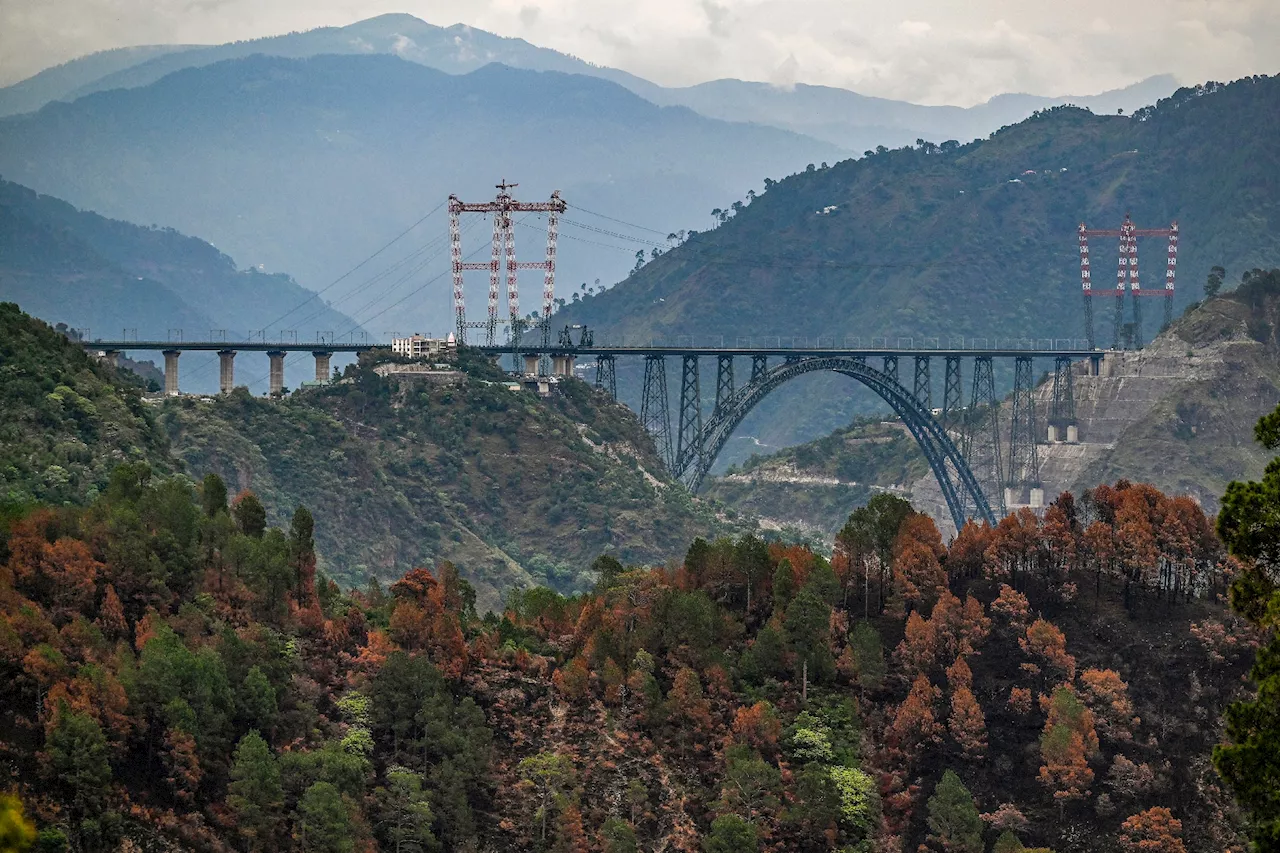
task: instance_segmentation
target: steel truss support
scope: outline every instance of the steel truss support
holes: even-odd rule
[[[982,356],[975,359],[970,404],[965,414],[962,454],[968,462],[983,490],[988,496],[993,510],[997,508],[1000,518],[1005,514],[1004,487],[1005,483],[999,425],[999,400],[995,397],[992,357]]]
[[[718,356],[717,367],[717,379],[715,411],[719,412],[734,393],[734,356]]]
[[[1050,424],[1060,430],[1076,423],[1072,362],[1071,358],[1059,356],[1055,360],[1055,369],[1050,418]]]
[[[961,359],[957,356],[947,356],[945,362],[944,393],[941,422],[944,429],[951,430],[956,429],[963,410],[963,390],[961,370]]]
[[[762,399],[782,384],[805,373],[824,370],[836,372],[858,380],[884,399],[902,419],[916,440],[934,472],[955,525],[959,529],[965,522],[967,505],[975,516],[993,524],[996,520],[986,495],[955,444],[923,405],[918,402],[910,391],[880,372],[851,357],[832,356],[804,358],[779,365],[756,380],[736,390],[729,402],[710,417],[699,435],[697,455],[686,454],[686,467],[677,467],[674,472],[692,491],[696,491],[733,431]]]
[[[768,357],[764,355],[752,355],[752,372],[751,381],[755,382],[759,379],[764,376],[768,369]]]
[[[1015,383],[1012,404],[1010,435],[1009,472],[1008,487],[1020,493],[1030,488],[1039,488],[1038,443],[1034,398],[1033,358],[1019,356],[1015,361]]]
[[[616,402],[617,398],[616,367],[615,356],[611,354],[602,354],[597,356],[596,365],[595,387],[607,392],[612,400]]]
[[[702,425],[699,374],[699,360],[697,356],[685,355],[682,359],[682,373],[675,466],[676,470],[682,471],[693,465],[697,465],[701,449],[700,445]]]
[[[895,355],[887,355],[883,357],[883,373],[892,381],[896,383],[898,380],[898,357]]]
[[[928,410],[932,411],[932,402],[930,372],[930,357],[926,355],[916,355],[914,359],[915,368],[914,379],[914,392],[916,400]]]
[[[645,367],[642,398],[641,417],[642,424],[652,437],[659,456],[669,468],[673,467],[674,460],[672,456],[665,361],[664,355],[650,355],[645,357]]]

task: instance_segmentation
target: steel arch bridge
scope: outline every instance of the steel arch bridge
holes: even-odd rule
[[[888,375],[871,367],[859,358],[832,356],[791,361],[767,370],[717,404],[716,409],[687,444],[683,442],[676,456],[674,473],[692,492],[697,490],[733,432],[753,408],[779,386],[799,376],[816,371],[830,371],[853,378],[872,390],[889,404],[906,425],[923,452],[940,487],[957,531],[971,514],[994,525],[996,520],[986,497],[963,455],[930,411],[912,393]]]

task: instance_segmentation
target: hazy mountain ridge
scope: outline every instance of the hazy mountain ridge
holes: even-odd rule
[[[974,107],[928,106],[864,95],[837,87],[800,84],[786,87],[760,82],[720,79],[685,87],[663,87],[619,69],[596,65],[565,53],[460,24],[440,28],[407,14],[386,14],[341,27],[329,27],[213,46],[160,46],[124,50],[166,52],[154,57],[111,51],[63,64],[61,74],[44,73],[0,92],[0,116],[31,110],[50,100],[71,100],[97,91],[145,86],[174,71],[258,53],[299,59],[320,54],[388,54],[454,74],[465,74],[492,62],[530,70],[583,74],[612,81],[657,104],[687,106],[708,117],[731,121],[750,121],[810,135],[853,152],[877,145],[894,146],[911,143],[918,137],[969,140],[1026,117],[1034,110],[1069,102],[1101,112],[1132,111],[1172,92],[1178,85],[1171,75],[1158,75],[1126,87],[1092,96],[1041,96],[1018,93],[1002,94]],[[44,76],[39,85],[27,85]]]
[[[793,164],[837,157],[838,149],[782,130],[709,120],[685,108],[658,107],[606,80],[491,66],[457,77],[388,56],[319,56],[302,61],[258,56],[178,71],[148,87],[97,93],[71,103],[51,103],[38,113],[0,120],[0,170],[26,184],[113,217],[168,225],[201,235],[245,264],[288,271],[308,286],[323,287],[454,192],[465,198],[490,198],[503,175],[520,181],[520,198],[544,198],[557,188],[570,203],[597,210],[624,211],[632,222],[687,224],[716,200],[733,196],[762,176],[796,168]],[[396,312],[396,328],[438,332],[453,319],[446,282],[447,256],[436,250],[433,262],[359,319],[363,320],[438,274],[440,283]],[[635,247],[601,246],[598,237],[566,228],[559,260],[562,283],[614,278],[633,264]],[[409,238],[424,247],[447,234],[442,213]],[[520,252],[542,253],[537,220],[520,223]],[[339,299],[363,281],[357,276],[326,296]],[[487,247],[487,238],[468,236],[463,251]],[[361,297],[340,307],[351,312],[368,299]],[[400,258],[415,245],[397,247]]]

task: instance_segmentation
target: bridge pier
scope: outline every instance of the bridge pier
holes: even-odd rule
[[[179,396],[179,388],[178,359],[181,354],[181,350],[169,349],[162,352],[165,362],[165,375],[164,392],[166,396]]]
[[[118,368],[120,352],[119,350],[106,350],[102,352],[102,360],[104,361],[113,368]]]
[[[571,354],[562,353],[552,354],[552,375],[563,377],[572,377],[574,374],[574,368],[575,356]]]
[[[1053,443],[1063,440],[1073,443],[1078,442],[1078,426],[1076,421],[1074,395],[1074,373],[1070,357],[1059,356],[1055,360],[1055,368],[1053,392],[1048,430],[1048,442]]]
[[[990,500],[999,505],[992,507],[998,518],[1004,516],[1007,506],[999,421],[999,400],[995,395],[992,359],[989,355],[975,358],[970,404],[964,419],[962,456],[967,460],[975,477]]]
[[[641,412],[641,420],[644,427],[653,438],[657,452],[667,466],[674,470],[674,459],[672,454],[666,378],[665,359],[663,355],[646,355]]]
[[[1034,491],[1039,490],[1040,484],[1038,466],[1038,442],[1039,432],[1036,428],[1034,392],[1033,358],[1020,356],[1015,359],[1015,382],[1012,403],[1012,412],[1010,432],[1009,475],[1008,486],[1017,492],[1019,498],[1028,490]],[[1043,504],[1043,493],[1040,489],[1041,506]],[[1006,494],[1006,506],[1010,503]],[[1022,503],[1018,500],[1012,503]]]
[[[683,471],[700,453],[701,449],[700,445],[702,428],[701,413],[699,358],[695,355],[684,355],[682,359],[682,375],[676,455],[676,468]]]
[[[330,367],[332,352],[326,351],[313,351],[312,354],[315,360],[315,381],[319,383],[329,383],[331,375]]]
[[[715,411],[720,412],[734,394],[734,356],[718,356],[716,398]]]
[[[914,395],[917,401],[928,410],[932,411],[932,404],[930,370],[930,357],[926,355],[918,355],[913,358],[915,363],[914,384]]]
[[[895,355],[887,355],[883,357],[883,373],[887,376],[894,382],[898,382],[898,357]]]
[[[768,370],[768,357],[765,355],[752,355],[752,372],[751,381],[754,382],[763,376]]]
[[[536,353],[527,353],[523,354],[524,374],[537,375],[539,371],[540,355]]]
[[[218,350],[220,373],[220,381],[219,386],[221,394],[229,394],[234,388],[234,359],[237,354],[235,350]]]
[[[613,401],[617,402],[616,366],[615,357],[611,354],[602,354],[597,356],[596,363],[596,370],[595,387],[607,392]]]
[[[269,359],[269,394],[273,396],[282,395],[284,388],[284,367],[285,351],[273,350],[267,352]]]
[[[941,420],[943,428],[949,430],[954,428],[963,408],[963,389],[960,356],[947,356],[945,360],[944,393]]]

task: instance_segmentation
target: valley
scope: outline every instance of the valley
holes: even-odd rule
[[[348,24],[273,9],[312,28],[218,44],[231,29],[174,28],[164,22],[229,16],[219,5],[166,10],[147,31],[0,90],[0,853],[1188,853],[1280,850],[1280,574],[1280,159],[1280,77],[1180,85],[1219,48],[1201,39],[1158,68],[1139,57],[1038,91],[1073,91],[1081,80],[1113,80],[1111,90],[1074,98],[1007,93],[963,107],[878,99],[841,87],[717,78],[677,87],[469,25],[438,26],[398,12]],[[962,36],[910,19],[878,31],[906,56],[926,41],[968,74],[1071,67],[1054,43],[1018,41],[1025,9]],[[690,11],[719,41],[673,41],[680,62],[708,63],[760,10],[705,3]],[[23,32],[49,33],[36,17],[0,17]],[[871,55],[849,34],[845,63]]]

